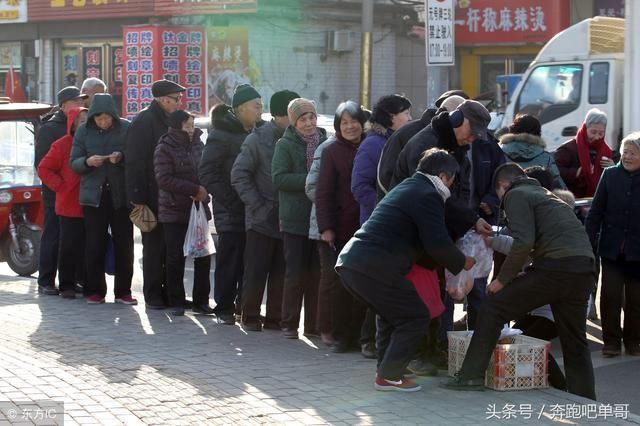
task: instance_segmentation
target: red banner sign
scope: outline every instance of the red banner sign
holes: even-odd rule
[[[533,43],[543,43],[552,38],[555,34],[569,26],[570,22],[569,2],[565,0],[511,0],[507,2],[503,0],[459,0],[455,14],[455,41],[456,45]]]
[[[205,32],[202,27],[184,26],[131,26],[123,28],[123,44],[124,56],[123,79],[123,115],[130,120],[141,110],[149,105],[153,99],[151,88],[153,81],[160,79],[171,80],[186,87],[182,107],[186,110],[198,115],[204,114],[206,110],[205,67]]]

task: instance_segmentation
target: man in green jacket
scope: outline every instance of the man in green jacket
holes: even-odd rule
[[[505,212],[510,232],[514,239],[512,247],[497,276],[485,290],[489,296],[480,311],[474,334],[461,369],[455,377],[445,384],[447,388],[458,390],[482,390],[484,385],[484,375],[504,323],[519,317],[533,309],[547,304],[551,305],[563,352],[568,392],[596,400],[593,367],[586,337],[586,318],[588,299],[595,279],[594,256],[586,232],[570,207],[546,189],[542,188],[537,180],[526,177],[521,167],[511,162],[499,167],[494,174],[494,185]],[[520,273],[528,258],[532,257],[532,266],[524,273]]]

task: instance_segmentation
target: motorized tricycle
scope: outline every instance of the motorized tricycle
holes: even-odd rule
[[[43,219],[43,210],[41,194],[41,184],[34,167],[34,149],[35,139],[40,123],[40,117],[51,110],[51,105],[40,103],[13,103],[7,98],[0,98],[0,261],[7,262],[10,268],[20,276],[29,276],[38,270],[40,247]]]

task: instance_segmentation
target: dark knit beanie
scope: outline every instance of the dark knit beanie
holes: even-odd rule
[[[288,116],[287,108],[291,100],[301,97],[297,93],[287,90],[283,90],[274,93],[270,100],[270,112],[272,116],[276,117]]]
[[[168,123],[170,128],[181,130],[184,122],[186,122],[190,117],[194,117],[188,112],[183,110],[177,110],[170,114],[168,118]]]
[[[261,98],[261,95],[257,92],[255,88],[249,84],[241,84],[236,87],[233,95],[232,102],[232,107],[235,108],[242,104],[243,104],[254,99]]]

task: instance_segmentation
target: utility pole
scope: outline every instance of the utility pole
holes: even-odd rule
[[[360,74],[360,104],[367,108],[371,108],[371,87],[372,53],[372,38],[373,26],[374,4],[374,0],[362,0],[362,26],[361,49]]]

